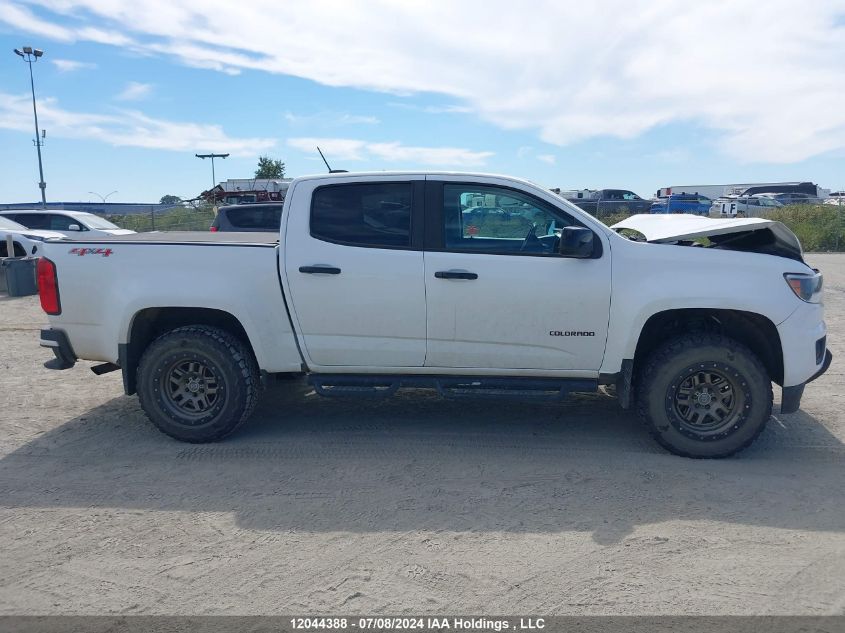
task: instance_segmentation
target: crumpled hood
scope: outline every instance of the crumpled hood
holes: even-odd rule
[[[685,214],[641,214],[632,216],[610,227],[614,230],[627,229],[634,230],[644,235],[648,242],[669,242],[694,240],[701,237],[714,238],[715,242],[725,242],[732,234],[739,235],[764,230],[770,231],[774,244],[791,252],[793,258],[801,259],[801,245],[794,233],[782,223],[762,218],[739,218],[717,219]]]

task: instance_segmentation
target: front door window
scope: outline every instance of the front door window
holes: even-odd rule
[[[448,251],[524,255],[556,255],[560,232],[563,227],[574,224],[572,217],[549,204],[526,194],[505,188],[481,185],[445,184],[443,188],[444,194],[444,244]]]

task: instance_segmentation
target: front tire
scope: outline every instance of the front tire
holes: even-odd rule
[[[194,325],[177,328],[158,337],[145,351],[138,365],[138,393],[141,406],[152,423],[164,433],[180,441],[199,443],[219,441],[231,433],[249,418],[257,402],[258,384],[258,370],[251,351],[238,339],[223,329],[207,326]]]
[[[771,414],[773,397],[770,377],[762,363],[750,349],[735,340],[718,334],[703,333],[677,337],[655,350],[648,359],[638,382],[637,399],[638,414],[654,438],[665,448],[678,455],[695,458],[719,458],[729,456],[749,446],[763,430]]]

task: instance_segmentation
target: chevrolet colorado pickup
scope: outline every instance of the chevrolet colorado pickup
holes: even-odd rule
[[[749,445],[763,429],[773,409],[772,382],[782,386],[781,412],[798,409],[804,386],[830,366],[821,296],[822,275],[804,262],[799,241],[783,224],[763,219],[713,219],[684,215],[638,215],[609,228],[554,193],[522,180],[493,175],[415,172],[323,175],[294,179],[285,200],[278,233],[153,233],[45,242],[38,268],[41,302],[51,326],[41,332],[41,344],[56,353],[47,366],[67,370],[78,359],[101,361],[94,374],[121,369],[126,394],[137,394],[148,419],[167,435],[188,442],[212,442],[227,436],[251,415],[263,383],[277,374],[305,375],[319,395],[385,397],[404,387],[437,389],[443,396],[557,398],[610,385],[623,408],[634,408],[658,443],[678,455],[702,458],[727,456]],[[471,204],[480,197],[519,213],[474,215]]]

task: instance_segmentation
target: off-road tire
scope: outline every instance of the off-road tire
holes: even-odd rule
[[[152,423],[164,433],[178,440],[193,443],[216,442],[232,433],[249,418],[257,402],[259,375],[255,360],[249,348],[237,338],[225,330],[210,326],[192,325],[175,329],[160,336],[151,343],[142,356],[138,366],[138,394],[141,406]],[[175,401],[182,394],[171,395],[174,390],[192,395],[185,385],[172,387],[177,381],[175,372],[180,368],[200,367],[207,380],[215,389],[213,404],[208,402],[210,395],[206,397],[207,410],[196,404],[197,411],[185,411],[185,405]],[[204,378],[192,378],[191,389],[206,390]]]
[[[773,395],[770,376],[757,356],[743,344],[718,333],[695,333],[671,339],[651,353],[637,379],[637,409],[639,417],[659,444],[676,455],[694,458],[720,458],[732,455],[748,447],[764,429],[771,415]],[[719,375],[728,383],[721,387],[728,395],[716,396],[733,400],[734,406],[722,421],[713,419],[714,430],[707,433],[684,417],[697,415],[692,409],[698,409],[706,416],[710,415],[701,402],[710,403],[708,387],[715,379],[717,387]],[[699,396],[685,395],[696,382],[703,386]]]

